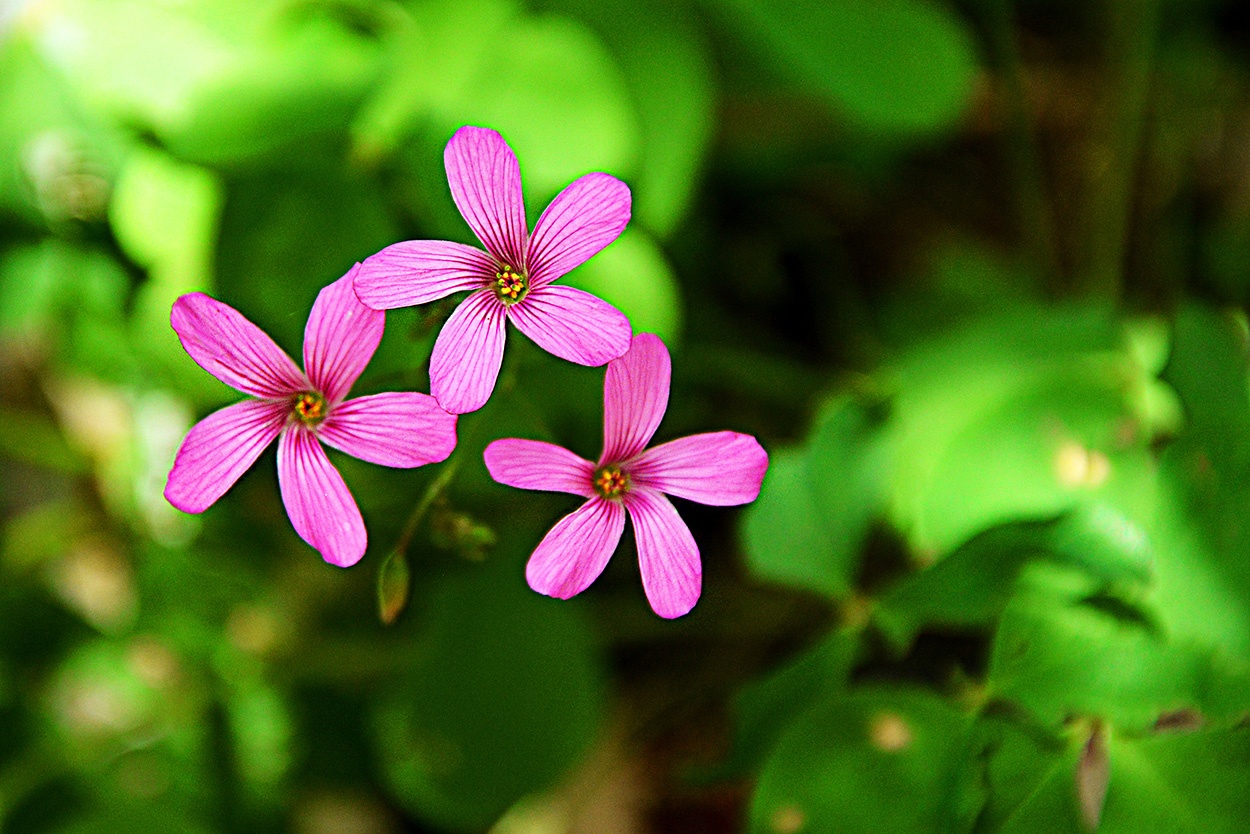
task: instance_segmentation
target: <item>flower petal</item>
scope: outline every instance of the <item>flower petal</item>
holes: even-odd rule
[[[246,400],[223,408],[209,415],[192,427],[179,448],[163,494],[171,504],[186,513],[201,513],[217,501],[242,475],[277,436],[286,422],[287,404],[256,400]]]
[[[367,533],[358,507],[336,468],[332,465],[315,436],[307,430],[296,427],[281,434],[278,449],[278,472],[281,495],[292,525],[303,540],[319,551],[326,562],[342,567],[348,567],[356,563],[364,554],[367,544]]]
[[[369,307],[380,310],[424,304],[458,292],[480,288],[495,278],[498,268],[494,258],[478,248],[448,241],[434,240],[396,242],[364,260],[353,284],[358,298]]]
[[[629,472],[635,483],[651,487],[665,493],[709,505],[728,506],[748,503],[755,500],[768,467],[768,455],[753,436],[730,431],[723,431],[684,437],[647,450],[629,466]]]
[[[694,607],[701,593],[701,566],[698,548],[687,526],[669,500],[658,492],[644,487],[631,490],[625,498],[634,528],[643,585],[651,607],[660,617],[673,618],[686,614]]]
[[[595,465],[572,452],[554,444],[533,440],[511,438],[493,441],[484,451],[484,460],[492,478],[497,482],[522,489],[571,493],[589,498],[596,495],[592,482]]]
[[[316,430],[318,437],[327,444],[356,458],[381,465],[399,468],[411,468],[446,460],[456,445],[456,417],[443,410],[432,396],[416,392],[389,392],[370,396],[350,399],[335,406],[328,417]]]
[[[532,287],[552,282],[586,261],[617,238],[628,223],[631,213],[631,196],[629,188],[622,181],[603,173],[590,173],[581,177],[562,190],[547,207],[535,225],[526,258]]]
[[[219,380],[245,393],[264,398],[283,398],[308,387],[304,375],[286,353],[266,334],[232,307],[201,293],[185,294],[176,300],[171,310],[171,324],[185,349],[195,362]]]
[[[671,360],[664,342],[653,334],[639,334],[633,338],[630,348],[625,355],[609,363],[605,376],[604,405],[604,445],[600,464],[626,461],[641,452],[657,430],[666,410],[670,392]]]
[[[453,199],[459,211],[489,252],[502,262],[515,268],[523,268],[527,236],[527,228],[518,160],[512,150],[497,131],[465,125],[456,132],[446,146],[444,157],[448,180]]]
[[[484,405],[493,391],[503,357],[506,317],[503,305],[490,290],[484,290],[469,296],[449,318],[436,340],[430,359],[431,392],[445,410],[454,415],[475,411]]]
[[[357,263],[347,274],[321,290],[314,304],[306,325],[304,343],[304,363],[310,382],[333,404],[346,396],[351,387],[370,361],[383,335],[385,316],[383,312],[369,308],[358,299],[353,288],[353,281],[362,266]]]
[[[532,554],[526,566],[526,578],[531,588],[539,593],[562,599],[568,599],[584,590],[599,576],[615,549],[624,529],[625,511],[620,503],[595,497],[559,521],[547,534]]]
[[[566,286],[547,286],[532,290],[523,300],[506,309],[515,326],[545,350],[565,360],[588,366],[599,366],[619,357],[629,349],[631,326],[627,317],[613,306],[586,292]]]

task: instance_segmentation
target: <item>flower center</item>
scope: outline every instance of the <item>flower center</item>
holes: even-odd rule
[[[514,270],[511,266],[505,265],[497,274],[494,289],[497,296],[505,305],[510,305],[523,299],[528,294],[528,279],[522,272]]]
[[[293,404],[293,413],[299,420],[310,427],[319,424],[326,416],[326,400],[319,392],[309,391],[296,395]]]
[[[629,491],[631,484],[629,474],[622,472],[618,466],[609,465],[595,471],[592,482],[595,489],[601,496],[607,499],[614,499]]]

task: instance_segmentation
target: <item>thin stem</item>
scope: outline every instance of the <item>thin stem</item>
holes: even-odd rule
[[[1118,301],[1123,291],[1124,265],[1132,206],[1133,189],[1143,137],[1160,12],[1158,0],[1118,0],[1110,10],[1109,42],[1107,56],[1108,80],[1094,135],[1094,151],[1091,157],[1091,188],[1086,220],[1088,235],[1085,256],[1086,286],[1090,293]]]
[[[1000,65],[1007,90],[1009,108],[1006,139],[1007,162],[1014,179],[1014,195],[1019,232],[1025,245],[1053,285],[1059,273],[1053,220],[1045,193],[1043,171],[1022,70],[1023,65],[1016,37],[1012,3],[992,0],[985,4],[990,45]]]
[[[427,488],[409,516],[393,550],[401,554],[405,553],[413,536],[431,507],[452,480],[458,467],[459,461],[457,456],[453,455],[447,462],[438,475]]]

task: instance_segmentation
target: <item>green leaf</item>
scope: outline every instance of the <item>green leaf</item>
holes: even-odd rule
[[[762,577],[817,590],[837,597],[849,592],[862,545],[871,527],[884,508],[891,452],[869,407],[845,395],[830,402],[819,415],[806,449],[775,453],[759,499],[747,510],[744,531],[749,564]]]
[[[1082,569],[1100,583],[1145,583],[1151,578],[1152,550],[1143,530],[1106,504],[1082,505],[1057,519],[1040,522],[1017,522],[996,527],[978,535],[933,566],[902,580],[882,597],[874,611],[874,618],[900,650],[910,644],[917,631],[926,626],[985,626],[996,620],[1016,590],[1016,579],[1030,561],[1045,560]]]
[[[1236,834],[1243,831],[1250,816],[1250,729],[1242,726],[1232,730],[1163,733],[1141,738],[1114,739],[1110,754],[1112,771],[1100,832],[1122,834],[1151,831],[1165,831],[1183,834]]]
[[[992,694],[1023,706],[1042,721],[1056,726],[1072,715],[1100,716],[1121,728],[1139,729],[1152,726],[1162,714],[1189,708],[1209,717],[1229,717],[1250,706],[1250,669],[1195,643],[1172,641],[1157,632],[1147,613],[1116,597],[1092,592],[1056,572],[1032,574],[1033,583],[1006,608],[993,646],[987,684]]]
[[[386,694],[374,721],[375,738],[388,788],[406,809],[438,826],[458,830],[484,830],[520,797],[549,786],[584,753],[598,730],[604,710],[603,675],[589,630],[569,604],[538,597],[523,586],[511,570],[479,568],[443,581],[427,603],[428,619],[422,626],[423,648],[411,673]]]
[[[715,92],[711,69],[712,59],[701,35],[697,19],[683,5],[647,0],[556,0],[548,5],[591,24],[611,49],[628,86],[641,128],[641,156],[637,172],[630,183],[634,193],[633,219],[661,238],[669,236],[686,213],[697,183],[697,175],[713,133]]]
[[[805,831],[850,834],[858,832],[933,832],[954,813],[958,817],[963,800],[976,794],[975,786],[959,776],[968,718],[939,697],[922,691],[870,689],[827,699],[792,723],[781,737],[761,772],[749,814],[751,832]]]
[[[819,4],[796,0],[721,0],[745,30],[798,81],[825,98],[852,123],[867,130],[887,134],[909,134],[929,132],[951,127],[966,111],[978,69],[969,34],[960,20],[941,6],[919,0],[828,0]]]
[[[347,25],[311,7],[295,10],[280,1],[221,0],[211,3],[153,5],[142,0],[122,0],[102,6],[89,0],[68,0],[38,17],[33,34],[44,56],[64,74],[90,105],[119,119],[151,131],[174,154],[190,161],[221,164],[280,154],[303,140],[345,127],[376,69],[379,46]]]
[[[749,684],[739,691],[734,700],[735,725],[732,749],[726,759],[705,776],[713,780],[744,776],[758,769],[778,738],[794,720],[812,706],[845,690],[849,673],[860,649],[861,638],[859,631],[846,629],[832,632],[792,661],[763,679]]]
[[[937,558],[983,529],[1019,519],[1054,516],[1088,501],[1104,500],[1132,517],[1151,505],[1155,470],[1133,394],[1151,378],[1128,352],[1120,326],[1102,310],[1076,307],[1042,310],[1026,307],[985,319],[914,348],[896,364],[898,390],[892,410],[898,471],[893,483],[892,516],[922,558]]]
[[[533,217],[561,187],[589,171],[604,171],[626,177],[636,168],[639,150],[639,127],[624,79],[610,54],[596,36],[581,23],[558,15],[537,18],[517,17],[496,38],[502,50],[489,50],[465,80],[460,95],[433,103],[431,118],[441,142],[462,124],[484,125],[500,131],[518,156],[525,184],[526,201]],[[479,32],[460,27],[449,34],[454,42],[481,39]]]
[[[563,278],[561,282],[590,292],[615,306],[629,317],[635,333],[654,333],[671,345],[680,338],[683,316],[682,301],[677,279],[662,252],[645,233],[635,228],[627,228],[614,243]]]

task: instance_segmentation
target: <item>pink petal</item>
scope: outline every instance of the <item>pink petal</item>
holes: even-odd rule
[[[278,468],[280,491],[289,517],[295,529],[302,539],[320,552],[325,561],[341,567],[348,567],[356,563],[364,554],[367,544],[367,535],[359,509],[336,468],[331,464],[316,437],[305,429],[294,427],[281,435],[278,448]]]
[[[504,346],[506,316],[503,305],[489,289],[469,296],[449,318],[436,340],[430,360],[431,391],[442,407],[453,415],[475,411],[484,405],[492,393],[502,361]]]
[[[304,343],[304,363],[308,376],[314,387],[333,404],[345,397],[372,357],[383,335],[385,314],[364,305],[357,297],[352,283],[361,267],[357,263],[346,275],[321,290],[313,306],[306,325]]]
[[[753,436],[729,431],[688,436],[649,449],[628,467],[635,483],[651,487],[665,493],[709,505],[724,506],[744,504],[755,500],[768,467],[768,455]]]
[[[532,286],[540,286],[552,282],[586,261],[616,239],[628,223],[631,212],[631,197],[629,188],[622,181],[603,173],[590,173],[581,177],[562,190],[548,206],[535,225],[527,256],[527,263]]]
[[[666,410],[670,392],[671,360],[664,342],[652,334],[639,334],[633,338],[631,346],[625,355],[609,363],[605,377],[604,410],[604,446],[600,464],[626,461],[641,452],[657,430]]]
[[[488,251],[503,263],[519,269],[524,267],[527,230],[519,166],[516,156],[497,131],[465,125],[456,132],[446,146],[444,157],[448,180],[454,201],[461,214]]]
[[[391,392],[347,400],[333,408],[329,416],[317,429],[317,436],[325,443],[356,458],[385,466],[400,468],[411,468],[446,460],[456,445],[456,417],[443,410],[432,396],[415,392]]]
[[[667,498],[654,490],[636,487],[626,495],[626,505],[633,523],[644,590],[653,610],[662,617],[673,618],[686,614],[694,607],[701,593],[701,566],[698,548],[687,526]]]
[[[522,489],[570,493],[590,498],[596,495],[592,482],[594,471],[594,464],[562,447],[541,441],[511,438],[494,441],[484,450],[484,460],[492,478],[497,482]]]
[[[599,576],[615,549],[624,529],[625,513],[621,503],[595,497],[560,520],[548,533],[534,551],[526,567],[526,577],[531,588],[540,593],[562,599],[568,599],[584,590]]]
[[[171,324],[185,349],[195,362],[219,380],[245,393],[264,398],[283,398],[307,388],[308,384],[303,374],[286,353],[266,334],[232,307],[197,292],[184,295],[176,300],[171,310]]]
[[[365,259],[353,283],[358,298],[370,308],[382,310],[424,304],[458,292],[480,288],[494,279],[499,269],[493,257],[478,248],[448,241],[421,240],[396,243]]]
[[[256,400],[246,400],[218,410],[197,423],[186,436],[178,451],[164,491],[165,497],[172,505],[185,512],[201,513],[217,501],[241,476],[278,435],[286,421],[288,406],[284,403]]]
[[[565,360],[588,366],[602,365],[620,356],[629,349],[631,328],[628,318],[613,306],[586,292],[565,286],[546,286],[531,290],[525,298],[507,309],[508,316],[518,329],[547,351]]]

